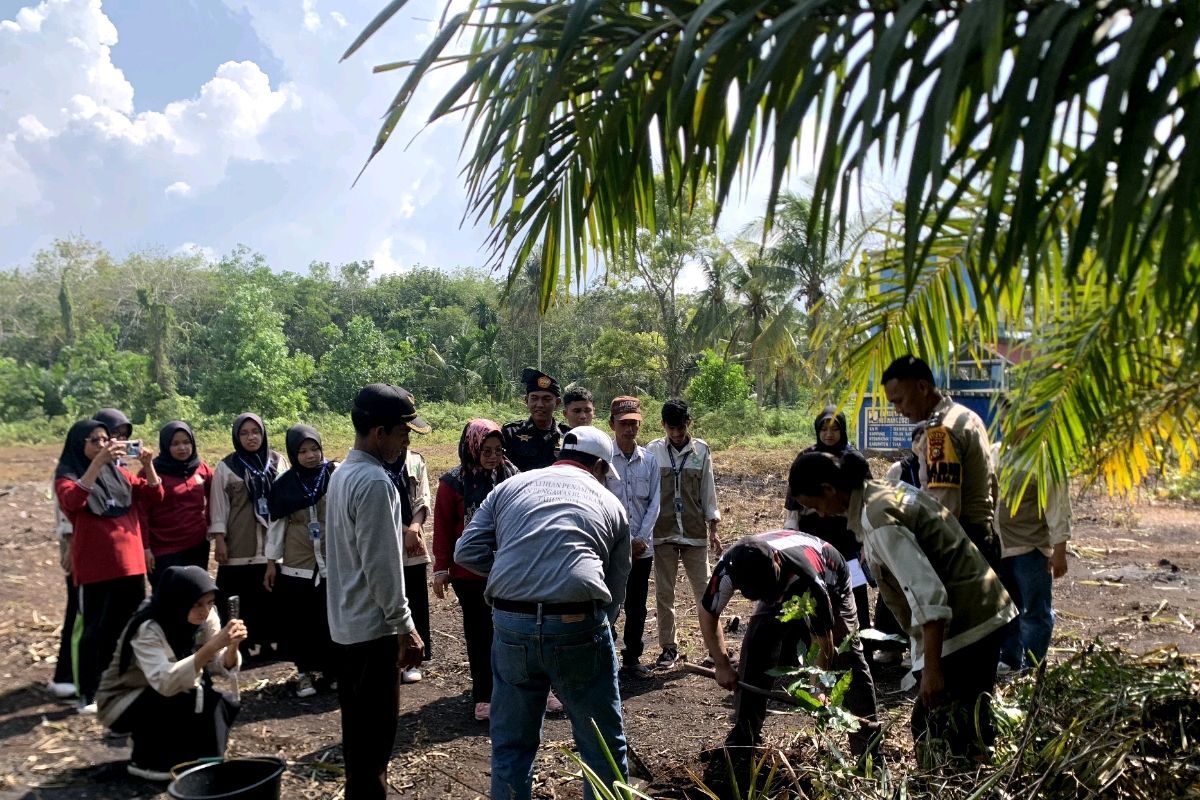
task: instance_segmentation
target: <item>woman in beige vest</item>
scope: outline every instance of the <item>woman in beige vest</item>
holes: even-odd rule
[[[258,655],[262,646],[276,642],[278,638],[273,599],[264,586],[267,561],[265,554],[266,529],[269,523],[268,502],[272,486],[278,475],[288,467],[284,455],[269,449],[266,428],[259,416],[244,412],[236,418],[232,428],[233,451],[217,465],[210,494],[210,516],[209,534],[212,538],[218,567],[216,582],[219,588],[218,607],[223,621],[227,620],[226,602],[230,596],[240,596],[241,614],[254,640],[248,642],[247,656]]]

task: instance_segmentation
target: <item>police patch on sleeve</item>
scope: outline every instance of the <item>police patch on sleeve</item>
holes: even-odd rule
[[[927,488],[962,488],[962,462],[946,427],[935,427],[927,429],[925,436],[928,482]]]

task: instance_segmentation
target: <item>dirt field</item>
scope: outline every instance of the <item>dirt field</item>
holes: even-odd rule
[[[108,738],[93,717],[77,716],[73,706],[57,702],[44,690],[57,652],[65,592],[53,537],[47,485],[57,448],[0,448],[0,547],[4,565],[0,588],[0,798],[98,798],[167,797],[163,787],[129,779],[124,771],[130,748],[125,740]],[[1137,651],[1175,645],[1185,653],[1200,653],[1200,639],[1193,624],[1200,621],[1200,509],[1147,503],[1132,507],[1085,495],[1075,500],[1075,536],[1069,575],[1055,586],[1059,618],[1052,655],[1062,655],[1095,638]],[[401,720],[389,777],[396,795],[408,798],[470,798],[487,795],[490,746],[486,728],[473,720],[460,617],[453,600],[433,601],[434,655],[422,683],[403,687]],[[288,760],[283,797],[326,798],[340,796],[340,726],[335,696],[324,694],[298,701],[287,684],[295,673],[289,663],[267,663],[243,672],[243,707],[231,740],[231,755],[278,754]],[[651,772],[649,792],[657,797],[681,797],[690,770],[699,771],[698,753],[721,742],[729,725],[730,696],[711,682],[675,669],[646,683],[622,684],[629,741]],[[717,454],[718,484],[723,515],[722,536],[726,541],[779,524],[783,474],[791,453],[732,451]],[[562,716],[548,718],[537,763],[535,798],[578,798],[582,791],[565,754],[572,740],[569,724]],[[903,670],[890,668],[878,674],[881,702],[893,720],[906,721],[910,702],[897,688]],[[678,613],[685,635],[682,650],[697,662],[704,654],[689,602]],[[806,724],[800,717],[779,714],[768,718],[768,736],[783,744]],[[901,770],[909,752],[906,724],[891,727],[885,752]],[[432,476],[441,475],[455,457],[450,446],[425,449]],[[647,655],[657,656],[653,602],[647,627]],[[730,612],[745,615],[747,607],[742,600]]]

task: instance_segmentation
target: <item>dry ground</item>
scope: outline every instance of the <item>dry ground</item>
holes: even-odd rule
[[[167,797],[162,788],[127,779],[124,769],[129,750],[125,740],[106,739],[97,722],[52,699],[43,689],[53,670],[65,593],[53,538],[47,480],[57,455],[54,447],[0,448],[0,548],[4,563],[0,592],[0,799]],[[1076,531],[1069,575],[1055,586],[1060,615],[1053,652],[1061,655],[1096,637],[1138,651],[1177,644],[1184,653],[1200,652],[1193,623],[1200,620],[1200,509],[1144,502],[1132,508],[1087,494],[1076,499]],[[433,602],[435,656],[422,683],[403,687],[401,720],[389,779],[397,795],[409,798],[471,798],[484,795],[488,785],[489,743],[486,728],[473,721],[460,618],[452,600]],[[232,755],[279,754],[288,760],[283,796],[321,798],[340,795],[339,719],[335,698],[326,694],[300,701],[290,694],[291,665],[277,662],[254,666],[242,676],[244,705],[231,741]],[[645,683],[622,685],[629,741],[653,774],[650,792],[660,797],[681,797],[690,770],[699,771],[698,752],[720,743],[727,729],[731,698],[708,680],[674,670]],[[732,450],[716,454],[725,541],[777,525],[783,478],[791,453]],[[549,718],[537,764],[535,798],[580,797],[581,788],[563,751],[571,746],[571,731],[565,718]],[[901,670],[889,669],[878,675],[882,704],[898,723],[889,730],[888,759],[902,768],[908,756],[906,725],[908,700],[897,688]],[[704,654],[689,602],[678,613],[684,629],[683,651],[698,661]],[[799,717],[774,714],[768,721],[768,736],[781,743],[806,723]],[[449,446],[424,450],[434,476],[448,468],[455,455]],[[657,655],[652,602],[646,653]],[[731,612],[745,614],[746,605],[736,605]]]

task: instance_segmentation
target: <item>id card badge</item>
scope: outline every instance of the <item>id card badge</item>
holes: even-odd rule
[[[321,526],[320,522],[313,520],[308,523],[308,529],[311,539],[315,542],[319,541],[321,537]]]
[[[677,515],[683,513],[684,507],[684,502],[682,497],[677,496],[674,500],[674,510]]]
[[[259,497],[256,502],[256,512],[258,516],[265,519],[268,518],[269,512],[267,499],[264,497]]]

